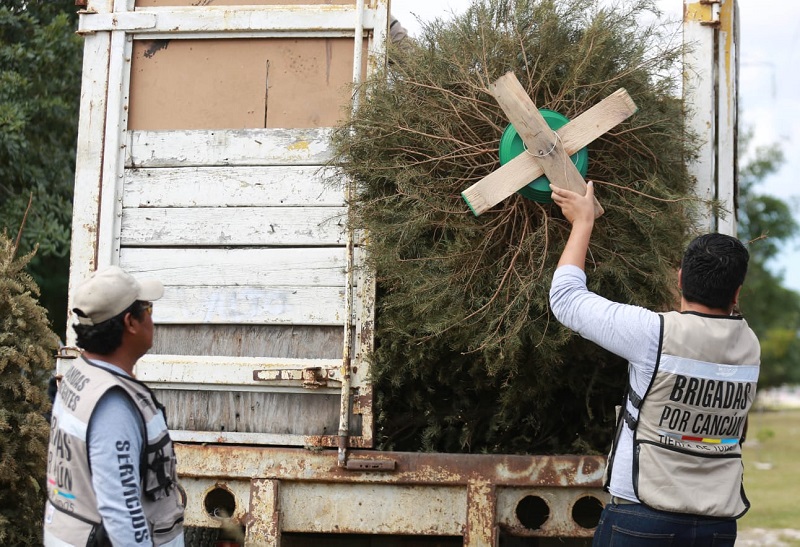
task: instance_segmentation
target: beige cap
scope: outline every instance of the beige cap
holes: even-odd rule
[[[118,266],[111,266],[93,273],[76,288],[73,301],[73,310],[79,323],[86,325],[95,325],[108,320],[123,312],[136,301],[153,301],[162,297],[164,290],[163,284],[159,280],[149,279],[138,281]]]

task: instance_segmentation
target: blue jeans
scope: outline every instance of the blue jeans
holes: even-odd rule
[[[592,547],[734,547],[737,533],[737,524],[735,519],[723,519],[665,512],[651,509],[641,504],[612,504],[605,505],[594,538]]]

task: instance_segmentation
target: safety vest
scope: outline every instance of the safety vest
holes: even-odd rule
[[[155,546],[182,543],[185,497],[177,482],[176,460],[162,407],[148,387],[135,379],[110,371],[81,358],[64,372],[53,407],[48,457],[47,478],[48,501],[45,513],[45,546],[89,546],[101,544],[104,532],[92,483],[87,449],[89,421],[99,400],[111,388],[122,388],[138,408],[145,429],[144,450],[142,454],[131,454],[125,443],[118,443],[120,474],[120,495],[124,497],[139,542],[152,541]],[[130,462],[139,457],[141,477],[132,476]]]
[[[724,518],[739,518],[751,506],[744,493],[741,447],[748,412],[755,397],[760,364],[760,346],[754,333],[740,316],[710,316],[694,313],[669,312],[661,315],[662,326],[661,345],[654,373],[646,393],[641,398],[629,387],[627,399],[639,411],[637,419],[625,410],[619,425],[625,423],[634,430],[633,453],[633,487],[639,501],[657,510]]]

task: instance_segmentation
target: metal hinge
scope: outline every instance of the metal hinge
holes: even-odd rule
[[[56,359],[75,359],[79,357],[82,353],[81,349],[75,346],[60,346],[55,356]]]
[[[67,362],[78,358],[82,354],[82,350],[80,348],[73,346],[61,346],[54,356],[56,360],[56,372],[59,377],[64,368],[67,364]]]

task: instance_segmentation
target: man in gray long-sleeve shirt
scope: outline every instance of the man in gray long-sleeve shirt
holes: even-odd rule
[[[551,285],[550,298],[553,314],[563,325],[629,361],[629,387],[619,417],[607,471],[606,489],[612,494],[612,502],[604,508],[593,545],[639,546],[669,544],[691,547],[735,545],[736,521],[749,507],[742,484],[741,446],[747,414],[755,396],[761,353],[756,337],[742,317],[734,313],[750,257],[741,242],[729,236],[711,233],[694,239],[687,248],[679,275],[682,311],[660,314],[635,306],[612,302],[586,289],[585,259],[594,223],[594,187],[590,182],[585,196],[552,186],[553,197],[572,227]]]
[[[186,498],[177,482],[175,457],[163,410],[150,389],[133,377],[134,364],[151,348],[153,337],[152,302],[162,297],[163,285],[155,280],[138,281],[118,267],[113,266],[94,273],[77,288],[73,299],[78,346],[84,350],[80,358],[64,370],[53,407],[47,469],[48,497],[44,521],[44,543],[46,547],[162,546],[182,547],[184,543],[182,523]]]

